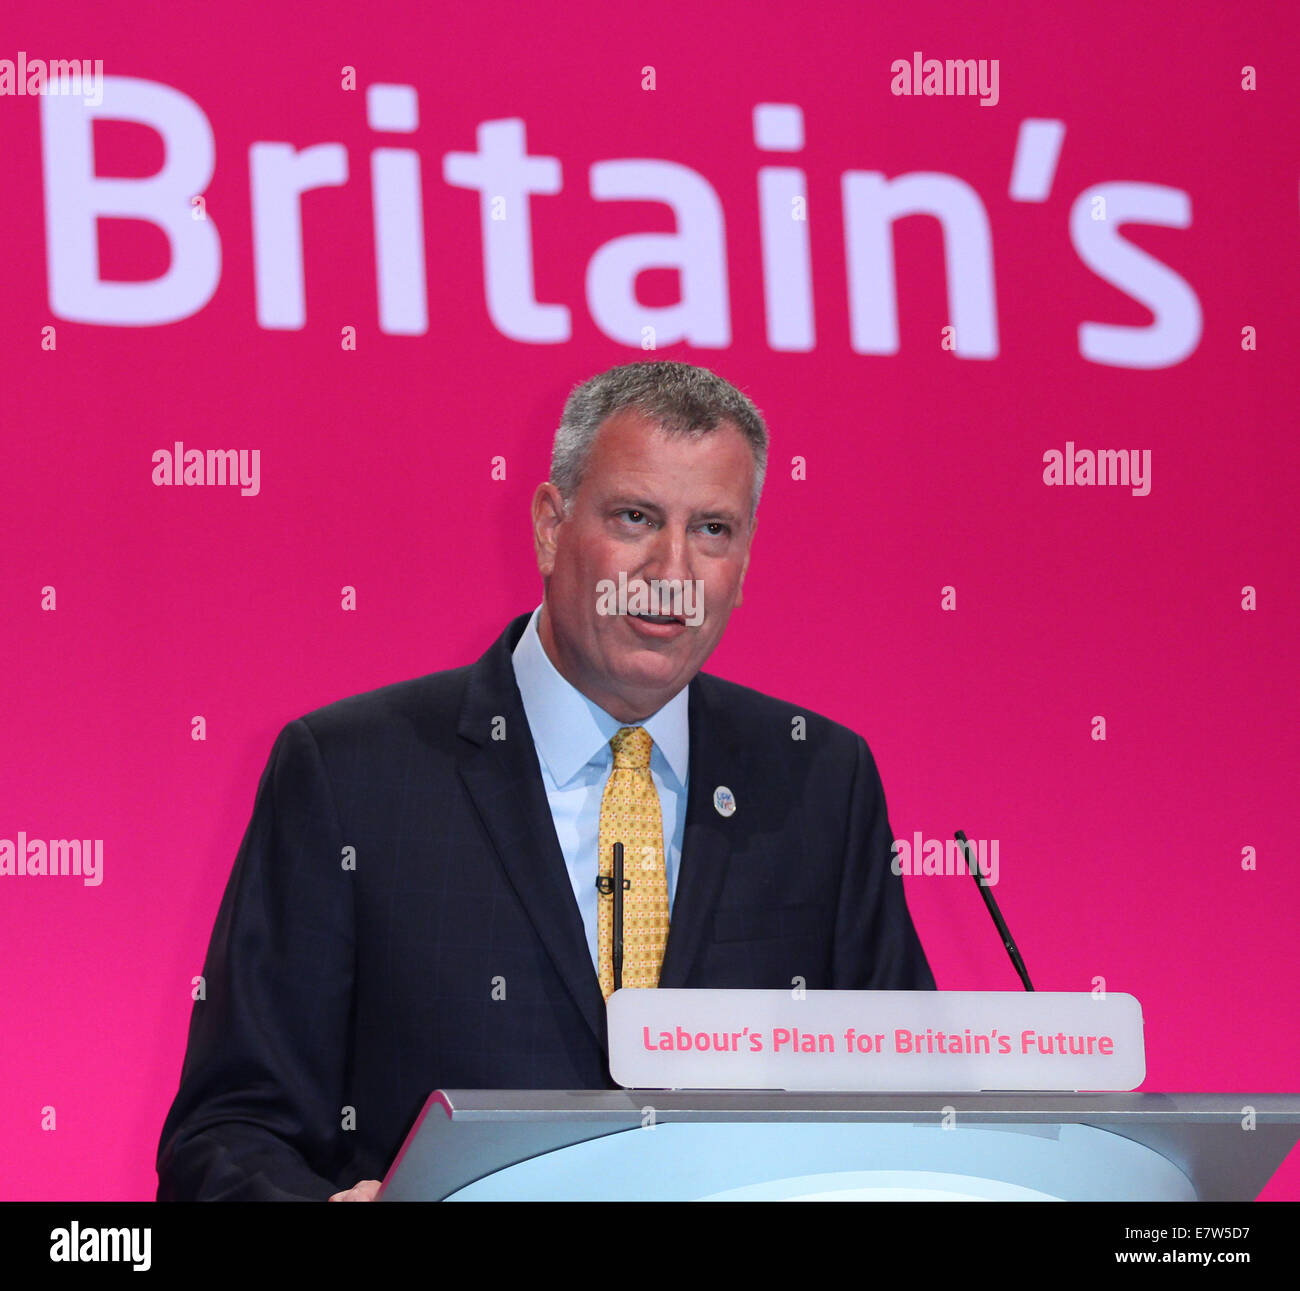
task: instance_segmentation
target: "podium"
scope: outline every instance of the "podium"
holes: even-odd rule
[[[1014,1093],[900,1094],[621,1090],[601,1091],[437,1091],[430,1096],[384,1181],[378,1200],[774,1200],[778,1199],[909,1200],[1253,1200],[1300,1137],[1300,1094]]]

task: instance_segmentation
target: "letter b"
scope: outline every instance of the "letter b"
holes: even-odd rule
[[[94,107],[75,95],[43,95],[41,102],[42,142],[51,310],[60,318],[83,323],[115,325],[161,325],[189,317],[207,305],[220,281],[220,242],[213,219],[192,220],[191,200],[205,190],[214,172],[215,148],[210,122],[195,101],[169,86],[137,78],[109,76],[103,80],[103,103]],[[97,221],[103,217],[143,220],[160,228],[167,238],[172,261],[163,276],[146,281],[104,281],[99,274]],[[161,170],[145,178],[99,177],[95,175],[93,125],[99,118],[139,123],[162,136],[164,157]]]

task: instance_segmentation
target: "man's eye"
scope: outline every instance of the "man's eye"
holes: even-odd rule
[[[721,522],[707,522],[704,527],[709,532],[709,536],[725,536],[729,531],[726,525]]]
[[[639,523],[646,518],[644,513],[637,510],[623,510],[620,514],[631,519],[633,523]]]

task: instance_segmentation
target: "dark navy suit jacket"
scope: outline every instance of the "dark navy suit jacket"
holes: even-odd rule
[[[511,653],[529,618],[516,618],[479,662],[345,699],[290,723],[279,735],[259,785],[254,810],[219,910],[205,966],[206,998],[194,1004],[180,1088],[164,1126],[158,1154],[159,1199],[321,1199],[364,1178],[382,1178],[428,1093],[435,1088],[568,1089],[609,1087],[603,1001],[513,673]],[[661,977],[662,987],[790,988],[800,976],[809,989],[933,989],[934,982],[890,863],[892,841],[880,779],[865,741],[846,727],[741,686],[701,673],[689,684],[689,790],[680,872]],[[713,806],[720,784],[733,790],[737,810],[725,818]]]

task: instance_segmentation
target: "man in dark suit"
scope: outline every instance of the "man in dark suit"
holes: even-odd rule
[[[609,1088],[603,1001],[609,990],[608,924],[596,878],[607,871],[595,845],[623,828],[609,787],[636,780],[653,817],[648,865],[664,901],[658,948],[651,917],[641,944],[661,987],[932,989],[934,983],[890,863],[892,841],[880,779],[862,737],[824,717],[699,672],[740,601],[766,459],[767,429],[746,396],[706,370],[663,361],[614,368],[573,391],[557,436],[550,477],[533,498],[534,537],[546,595],[534,614],[517,617],[477,663],[346,699],[289,724],[276,741],[214,930],[205,971],[207,998],[195,1003],[180,1089],[161,1134],[159,1199],[369,1199],[431,1088]],[[622,580],[635,586],[694,587],[700,612],[681,602],[613,610],[599,590]],[[648,750],[635,771],[616,758],[626,736]]]

